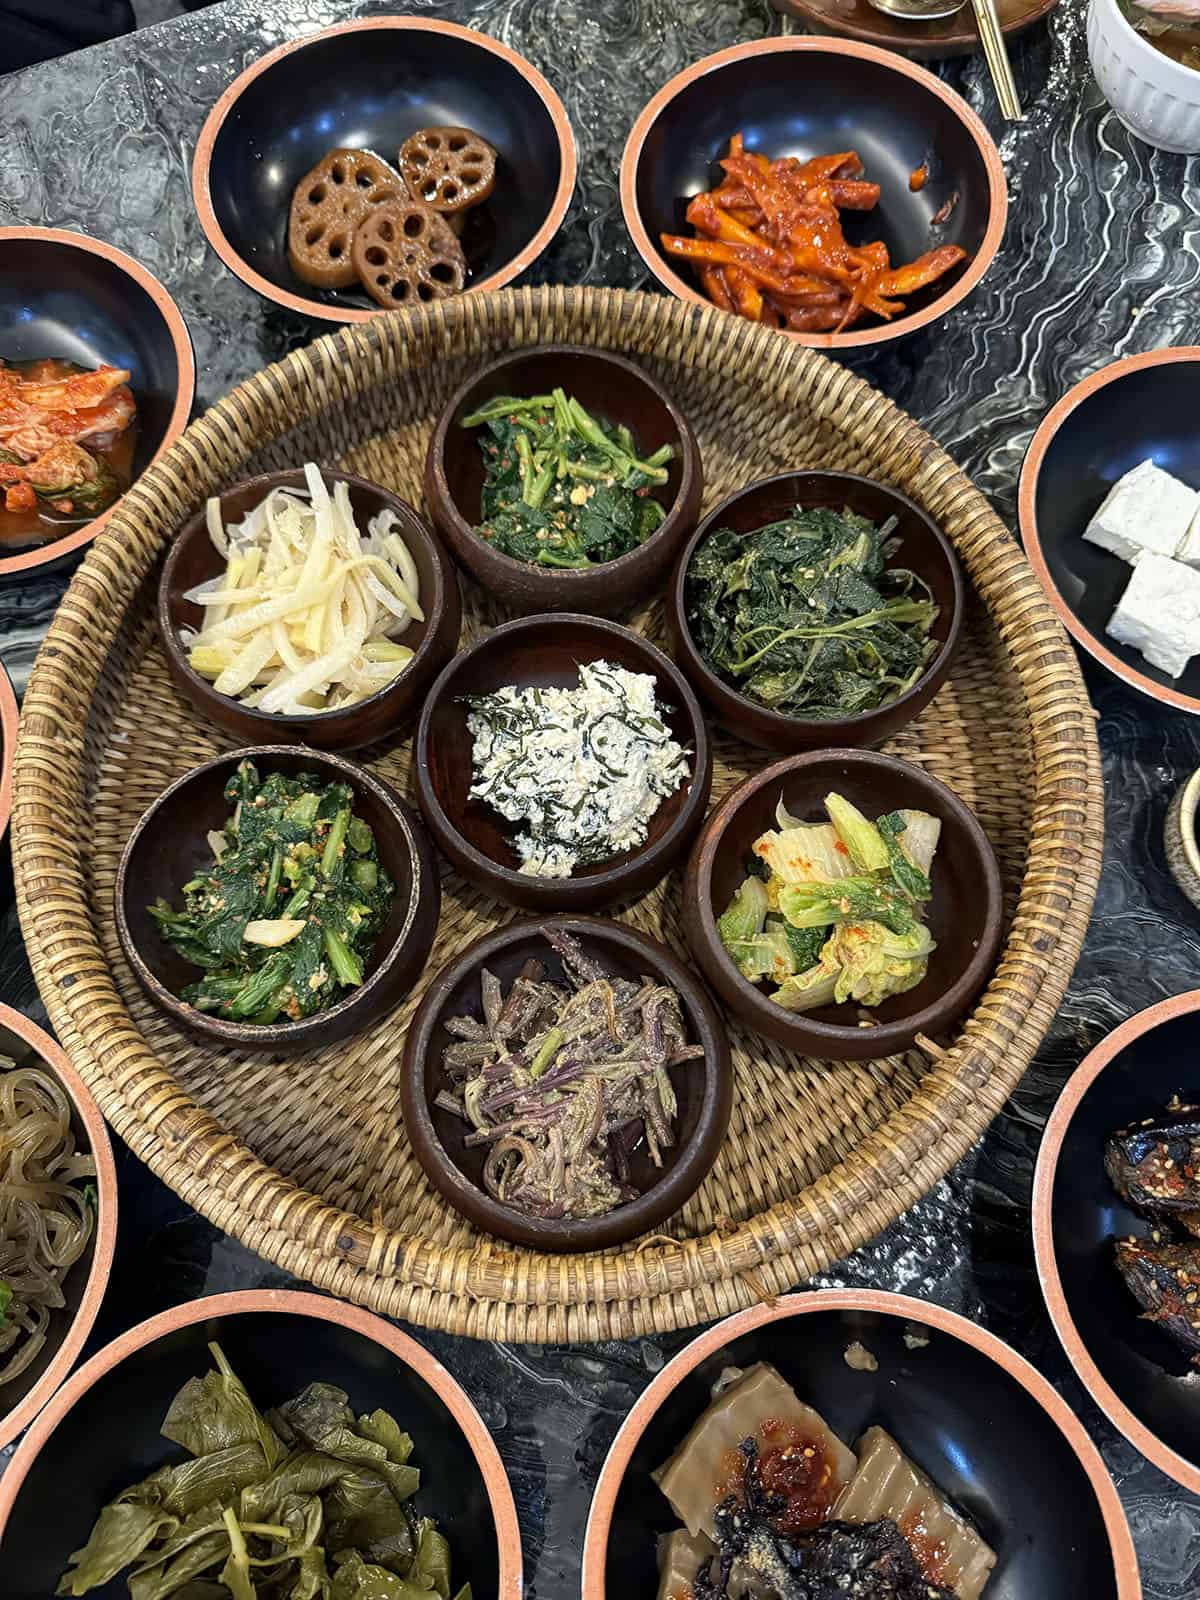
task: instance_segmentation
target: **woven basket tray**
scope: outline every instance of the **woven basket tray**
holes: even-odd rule
[[[1098,877],[1104,820],[1093,717],[1072,649],[1016,545],[970,482],[912,421],[871,388],[821,356],[721,313],[621,291],[543,289],[478,296],[331,334],[244,383],[197,422],[128,495],[76,575],[41,651],[27,695],[17,756],[14,850],[20,919],[42,996],[64,1045],[117,1131],[166,1183],[212,1222],[295,1275],[387,1314],[463,1334],[512,1340],[594,1340],[693,1325],[786,1289],[874,1236],[928,1190],[972,1144],[1022,1075],[1060,1002],[1080,949]],[[431,1191],[409,1151],[397,1104],[404,1031],[416,997],[370,1033],[327,1051],[287,1061],[216,1051],[179,1032],[146,1002],[119,953],[111,907],[116,866],[134,820],[172,778],[234,743],[179,701],[168,680],[151,613],[160,557],[168,540],[206,496],[249,474],[315,460],[352,470],[420,504],[420,472],[430,425],[453,388],[493,351],[557,340],[590,343],[638,357],[667,384],[690,418],[703,452],[709,504],[756,477],[806,465],[852,470],[892,481],[927,509],[952,538],[973,586],[967,637],[951,680],[924,715],[889,747],[948,782],[976,812],[1001,857],[1010,921],[999,971],[962,1032],[902,1056],[850,1065],[797,1058],[734,1027],[735,1101],[728,1139],[709,1180],[664,1234],[607,1254],[560,1258],[511,1249],[475,1233]],[[478,934],[512,915],[449,873],[429,977]],[[634,923],[682,949],[678,873],[626,913]],[[718,743],[713,802],[766,758],[728,740]],[[409,738],[363,756],[403,790],[409,790]],[[465,638],[496,621],[482,592],[467,585]],[[658,633],[657,600],[633,625]]]

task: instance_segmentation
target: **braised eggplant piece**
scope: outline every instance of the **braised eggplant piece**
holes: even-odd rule
[[[1116,1265],[1127,1286],[1143,1309],[1144,1318],[1158,1326],[1190,1355],[1193,1365],[1200,1366],[1200,1245],[1130,1237],[1116,1242]]]
[[[1117,1193],[1133,1208],[1150,1219],[1174,1221],[1193,1233],[1200,1234],[1200,1105],[1184,1104],[1175,1096],[1160,1116],[1149,1117],[1111,1135],[1105,1145],[1104,1168]]]
[[[952,1508],[931,1480],[907,1457],[893,1438],[881,1427],[871,1427],[858,1443],[858,1470],[835,1506],[833,1514],[840,1522],[871,1525],[887,1520],[896,1526],[906,1540],[927,1580],[949,1585],[960,1600],[978,1600],[996,1563],[996,1555],[972,1527]]]

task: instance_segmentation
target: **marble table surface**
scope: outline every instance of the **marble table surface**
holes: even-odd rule
[[[647,286],[621,218],[615,178],[621,147],[636,112],[669,75],[712,50],[785,27],[763,0],[409,0],[231,0],[118,42],[0,80],[0,220],[82,229],[127,249],[161,276],[178,300],[196,342],[199,406],[320,330],[262,303],[208,252],[191,206],[187,175],[193,140],[208,107],[239,69],[277,43],[344,17],[409,9],[474,24],[525,52],[561,91],[581,145],[580,183],[565,228],[530,280]],[[1067,0],[1012,52],[1027,120],[1005,128],[979,58],[939,68],[994,131],[1008,173],[1011,208],[1007,237],[989,276],[947,323],[853,364],[933,432],[1012,524],[1019,462],[1039,417],[1069,385],[1120,354],[1200,340],[1199,162],[1148,151],[1109,114],[1087,68],[1083,0]],[[1042,1126],[1060,1086],[1085,1051],[1128,1014],[1200,982],[1200,928],[1166,870],[1160,831],[1171,788],[1200,763],[1200,723],[1161,711],[1089,665],[1086,674],[1100,718],[1107,806],[1106,862],[1092,926],[1069,994],[1032,1069],[986,1137],[931,1195],[877,1240],[819,1281],[906,1291],[961,1311],[1013,1343],[1052,1379],[1091,1430],[1118,1485],[1135,1535],[1147,1600],[1180,1600],[1200,1594],[1200,1501],[1176,1488],[1109,1428],[1069,1371],[1039,1298],[1028,1222],[1032,1168]],[[577,1594],[582,1531],[599,1464],[631,1401],[688,1335],[567,1349],[477,1343],[417,1332],[467,1387],[494,1433],[518,1498],[530,1600],[569,1600]],[[122,1217],[116,1271],[93,1343],[183,1298],[287,1280],[190,1212],[125,1151],[121,1152]],[[0,588],[0,653],[20,687],[65,584],[61,577]],[[20,943],[7,858],[0,865],[0,998],[45,1021]]]

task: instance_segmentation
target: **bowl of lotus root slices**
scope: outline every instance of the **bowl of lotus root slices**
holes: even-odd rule
[[[240,73],[213,108],[201,129],[193,164],[193,195],[207,238],[227,266],[269,301],[314,318],[342,323],[508,283],[528,269],[554,238],[569,203],[577,170],[574,139],[561,99],[542,75],[508,47],[474,30],[422,17],[380,17],[342,24],[279,47]]]

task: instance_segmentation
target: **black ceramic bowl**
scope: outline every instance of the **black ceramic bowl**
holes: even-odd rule
[[[948,1311],[903,1296],[856,1290],[833,1290],[784,1297],[740,1313],[704,1333],[678,1355],[640,1396],[618,1434],[597,1485],[585,1540],[583,1600],[655,1593],[655,1538],[677,1524],[670,1507],[649,1474],[670,1456],[709,1403],[711,1387],[724,1368],[770,1362],[851,1446],[869,1425],[882,1425],[945,1494],[964,1511],[1000,1558],[986,1588],[987,1600],[1137,1600],[1141,1593],[1134,1550],[1118,1497],[1094,1445],[1060,1396],[1025,1360],[994,1336]],[[876,1358],[878,1371],[853,1370],[844,1358],[848,1344],[859,1340]],[[914,1327],[928,1344],[911,1348]]]
[[[850,244],[883,239],[895,264],[909,262],[938,245],[958,244],[970,259],[926,289],[906,298],[907,309],[885,324],[874,320],[846,332],[790,335],[805,344],[837,349],[871,345],[910,333],[949,311],[977,285],[998,250],[1007,214],[1006,179],[998,151],[982,122],[955,92],[928,71],[892,52],[849,40],[790,36],[747,42],[702,59],[668,81],[635,121],[622,158],[620,189],[625,222],[648,268],[666,288],[681,298],[708,305],[691,271],[662,253],[660,234],[692,234],[684,213],[691,197],[714,186],[722,176],[718,163],[734,133],[743,132],[747,149],[773,158],[794,155],[803,159],[853,149],[862,158],[866,177],[882,186],[880,203],[871,212],[842,214]],[[924,164],[930,177],[918,193],[909,188],[910,175]],[[948,217],[938,224],[933,219],[952,201]]]
[[[138,262],[112,246],[73,232],[25,227],[0,228],[0,358],[8,363],[53,357],[93,368],[103,364],[128,369],[138,415],[133,471],[139,475],[175,440],[187,424],[194,395],[195,365],[189,333],[181,313],[162,284]],[[112,513],[114,509],[48,543],[7,547],[0,526],[0,580],[57,564],[89,544]]]
[[[1149,1007],[1114,1030],[1083,1060],[1059,1098],[1044,1134],[1035,1178],[1033,1223],[1039,1277],[1056,1330],[1080,1379],[1113,1424],[1153,1463],[1193,1493],[1200,1493],[1200,1389],[1186,1353],[1160,1329],[1142,1319],[1139,1306],[1119,1276],[1113,1259],[1116,1238],[1149,1235],[1154,1225],[1131,1209],[1112,1187],[1103,1169],[1104,1144],[1110,1134],[1162,1111],[1174,1093],[1189,1102],[1200,1097],[1200,989]]]
[[[1059,616],[1078,644],[1125,682],[1160,703],[1200,714],[1200,655],[1194,657],[1180,678],[1172,679],[1138,652],[1104,632],[1132,571],[1122,559],[1082,539],[1086,526],[1116,480],[1147,458],[1198,490],[1200,483],[1200,346],[1152,351],[1112,363],[1076,385],[1048,412],[1032,438],[1022,469],[1019,492],[1019,525],[1027,554]]]
[[[268,1410],[316,1381],[345,1389],[356,1414],[381,1408],[392,1413],[414,1440],[413,1458],[422,1473],[415,1507],[435,1517],[451,1544],[454,1584],[470,1582],[476,1596],[521,1600],[521,1551],[513,1498],[498,1452],[477,1411],[452,1376],[414,1340],[377,1317],[327,1297],[284,1291],[256,1291],[196,1299],[138,1325],[101,1350],[65,1385],[26,1437],[0,1483],[0,1556],[6,1600],[41,1600],[54,1593],[71,1553],[83,1545],[102,1506],[133,1482],[185,1453],[158,1433],[171,1400],[183,1383],[212,1369],[207,1343],[216,1340],[257,1405]],[[98,1600],[128,1600],[125,1579],[119,1576],[89,1592]]]
[[[193,194],[202,225],[214,249],[230,269],[270,301],[312,317],[343,322],[364,320],[380,310],[362,290],[322,291],[299,280],[288,265],[286,242],[289,208],[296,183],[334,147],[368,148],[395,166],[400,145],[421,127],[450,125],[471,128],[497,149],[496,193],[469,215],[461,241],[471,270],[469,290],[497,289],[530,266],[554,236],[570,201],[576,170],[574,139],[561,100],[540,73],[507,46],[476,31],[428,17],[378,17],[340,24],[276,48],[240,74],[213,107],[198,138],[193,166]]]

